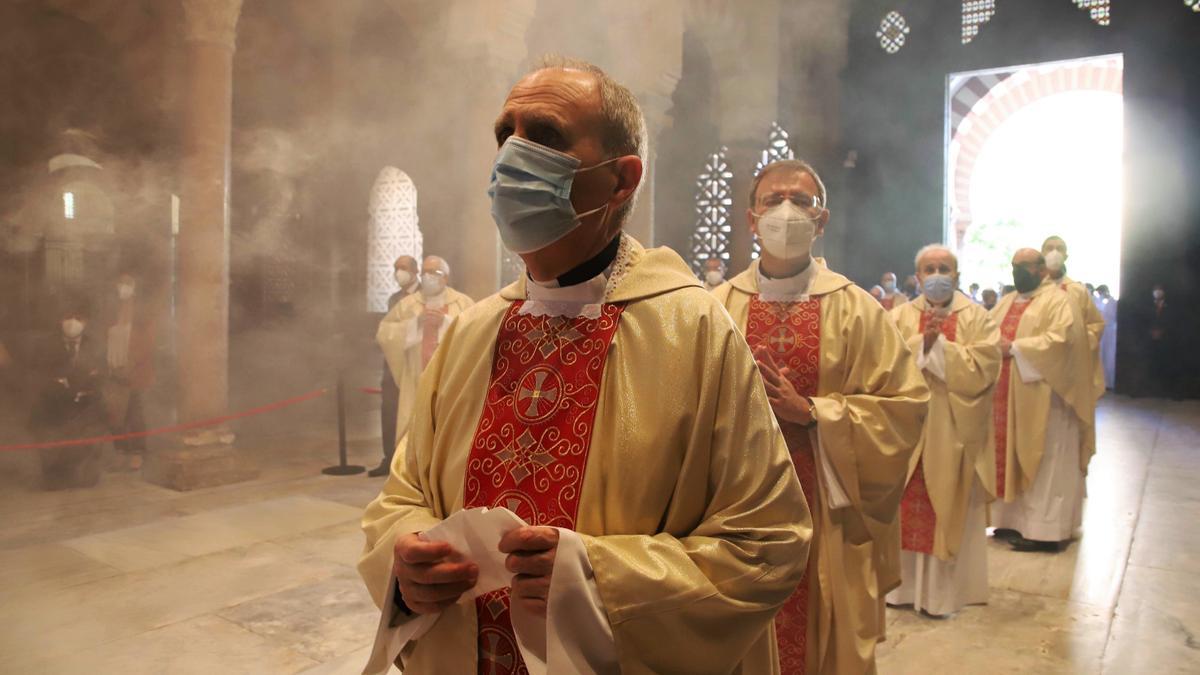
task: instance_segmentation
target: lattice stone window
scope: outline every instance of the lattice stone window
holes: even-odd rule
[[[902,15],[896,11],[890,11],[884,17],[876,34],[882,48],[889,54],[895,54],[905,45],[910,28]]]
[[[697,189],[695,209],[697,216],[692,242],[691,266],[698,275],[702,273],[705,261],[716,258],[728,263],[730,256],[729,250],[732,227],[730,217],[733,200],[731,191],[733,175],[729,168],[727,160],[727,148],[723,147],[707,157],[705,165],[696,182]]]
[[[368,211],[370,216],[367,269],[367,307],[370,312],[386,312],[388,296],[398,288],[394,278],[394,261],[401,255],[410,255],[420,261],[422,257],[423,238],[419,226],[417,210],[417,189],[409,176],[398,168],[389,166],[381,170],[370,193]]]
[[[1079,8],[1088,10],[1092,20],[1099,25],[1104,26],[1110,25],[1111,18],[1110,11],[1110,0],[1073,0]]]
[[[965,0],[962,5],[962,44],[969,44],[979,32],[980,26],[990,20],[995,15],[995,0]]]

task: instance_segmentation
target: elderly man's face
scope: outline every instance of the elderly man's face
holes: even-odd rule
[[[423,277],[432,276],[436,276],[448,282],[448,275],[444,270],[441,260],[435,257],[428,257],[423,262],[421,273]]]
[[[703,265],[706,272],[716,271],[719,272],[724,272],[724,266],[721,260],[716,258],[708,258]]]
[[[495,124],[495,138],[499,147],[511,136],[519,137],[578,158],[583,169],[613,158],[606,155],[601,138],[600,93],[596,77],[589,73],[569,69],[549,68],[534,72],[521,80],[511,91]],[[535,262],[554,273],[579,252],[597,253],[619,230],[620,225],[613,216],[616,208],[632,197],[641,178],[642,162],[635,154],[595,170],[577,173],[572,184],[571,201],[576,213],[584,213],[608,205],[609,207],[583,219],[582,225],[565,237],[541,250],[524,257],[532,273]]]
[[[896,283],[897,279],[896,275],[893,273],[886,273],[881,276],[881,284],[885,289],[890,287],[894,287]]]
[[[1056,250],[1062,253],[1064,257],[1067,255],[1067,246],[1064,240],[1054,237],[1046,240],[1043,245],[1041,252],[1044,255]]]
[[[923,285],[925,277],[935,274],[939,274],[952,276],[957,287],[958,277],[957,265],[954,258],[949,252],[941,250],[932,250],[924,254],[919,261],[917,272],[918,283]]]

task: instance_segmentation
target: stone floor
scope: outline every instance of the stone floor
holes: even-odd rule
[[[329,444],[275,437],[260,450],[264,472],[255,482],[180,494],[144,483],[130,474],[109,474],[97,488],[54,493],[37,491],[28,462],[18,457],[0,457],[0,625],[0,673],[248,673],[358,673],[365,661],[377,616],[353,569],[362,542],[357,523],[362,506],[376,494],[381,478],[321,476],[329,454]],[[1168,402],[1108,397],[1099,417],[1100,450],[1091,472],[1083,538],[1061,554],[1015,554],[996,543],[990,546],[991,602],[945,620],[928,620],[910,612],[889,610],[889,641],[880,647],[879,668],[882,673],[1195,673],[1200,669],[1200,535],[1200,402]],[[352,460],[374,462],[378,444],[364,434],[352,446]]]

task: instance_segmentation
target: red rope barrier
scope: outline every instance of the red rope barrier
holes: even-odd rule
[[[167,434],[212,426],[239,419],[267,413],[320,397],[329,392],[323,388],[305,394],[221,417],[187,423],[127,434],[99,436],[89,438],[0,446],[0,451],[8,451],[67,447]]]
[[[366,387],[360,387],[359,390],[361,393],[378,395],[382,394],[382,389],[378,388]]]

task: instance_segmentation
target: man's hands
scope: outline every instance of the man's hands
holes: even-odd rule
[[[941,332],[944,316],[937,313],[932,313],[928,319],[926,325],[923,335],[924,339],[924,353],[928,354],[936,343]]]
[[[999,345],[1003,357],[1007,357],[1011,356],[1011,352],[1012,342],[1008,340],[1001,338]]]
[[[417,533],[399,536],[395,544],[393,573],[397,580],[405,605],[418,614],[435,614],[456,603],[461,595],[475,586],[479,572],[478,566],[466,560],[446,542],[431,542],[421,539]]]
[[[813,420],[811,406],[806,398],[799,394],[789,379],[790,369],[777,365],[767,346],[761,345],[754,350],[754,356],[764,376],[764,384],[772,407],[778,419],[784,421],[801,425],[809,425]]]
[[[421,314],[423,328],[438,329],[446,319],[446,315],[443,311],[436,309],[427,309]]]
[[[432,542],[421,539],[416,533],[398,537],[395,544],[393,573],[397,580],[405,605],[418,614],[435,614],[456,603],[462,595],[474,587],[478,579],[479,570],[477,565],[465,559],[446,542]],[[521,527],[508,532],[499,543],[499,552],[507,554],[506,569],[514,574],[511,585],[511,602],[522,605],[530,613],[543,618],[546,614],[548,597],[559,537],[558,530],[551,527]]]
[[[499,546],[500,552],[508,554],[506,561],[506,569],[515,574],[511,586],[511,602],[519,604],[532,615],[546,617],[548,597],[559,537],[558,529],[550,527],[521,527],[508,532],[501,540]]]

